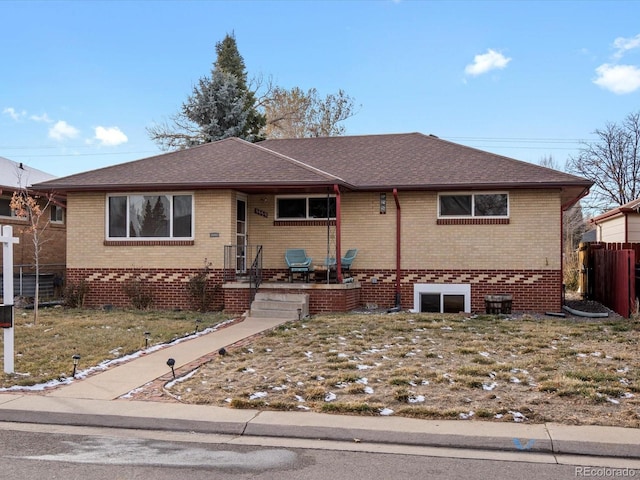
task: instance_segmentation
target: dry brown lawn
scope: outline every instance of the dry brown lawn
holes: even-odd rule
[[[194,375],[171,384],[169,392],[182,402],[244,408],[287,410],[306,410],[331,413],[373,415],[389,414],[416,418],[439,419],[475,418],[496,421],[551,422],[640,427],[640,324],[632,320],[591,320],[525,316],[503,317],[399,313],[395,314],[358,314],[317,316],[305,321],[289,323],[242,346],[230,347],[227,354],[202,365]]]
[[[14,333],[14,360],[15,374],[0,374],[0,388],[37,385],[70,377],[73,370],[72,356],[77,354],[81,357],[78,367],[80,371],[139,352],[147,345],[152,348],[195,333],[196,327],[200,330],[217,325],[229,317],[218,313],[201,314],[194,312],[162,312],[131,310],[93,310],[56,308],[40,308],[38,321],[34,323],[32,310],[16,309]],[[0,334],[0,372],[4,372],[4,335]],[[145,332],[149,332],[149,339],[145,340]]]

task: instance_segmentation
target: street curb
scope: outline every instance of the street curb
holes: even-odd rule
[[[221,407],[145,402],[56,399],[39,396],[2,396],[0,398],[0,421],[37,424],[186,432],[252,437],[253,436],[378,444],[385,444],[525,453],[577,455],[640,459],[640,430],[615,427],[569,426],[554,424],[508,424],[497,422],[446,420],[442,421],[420,420],[397,417],[375,417],[341,416],[308,412],[285,412],[229,409]]]

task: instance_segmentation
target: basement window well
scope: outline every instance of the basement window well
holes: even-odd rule
[[[414,307],[413,312],[448,313],[471,312],[471,286],[467,284],[414,284]]]

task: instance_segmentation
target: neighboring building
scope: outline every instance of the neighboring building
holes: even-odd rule
[[[608,211],[591,219],[590,222],[595,227],[596,237],[595,241],[609,243],[619,243],[640,242],[640,199],[636,199],[626,204]]]
[[[8,159],[0,157],[0,225],[9,225],[13,227],[13,236],[19,238],[19,243],[13,246],[14,266],[14,273],[23,279],[34,271],[34,245],[27,220],[16,216],[10,206],[11,199],[14,192],[24,188],[28,190],[29,194],[35,197],[42,194],[32,189],[33,184],[57,178],[55,176]],[[48,284],[52,284],[52,277],[62,278],[65,270],[66,256],[66,233],[64,199],[58,196],[56,201],[50,203],[48,209],[44,214],[50,222],[42,238],[39,263],[41,267],[41,271],[47,279]],[[19,290],[27,283],[16,280],[15,294],[19,296],[23,292]],[[3,256],[0,250],[0,262]]]
[[[511,294],[515,311],[560,311],[562,294],[561,213],[587,193],[592,181],[417,133],[402,134],[274,140],[253,144],[234,138],[41,183],[36,188],[66,193],[68,213],[67,276],[70,281],[84,280],[89,286],[87,305],[128,305],[122,287],[127,279],[141,278],[152,288],[156,308],[191,308],[186,286],[189,277],[210,263],[210,281],[220,285],[216,305],[238,313],[249,307],[250,290],[241,277],[253,263],[261,267],[262,289],[309,293],[311,313],[373,305],[426,311],[484,311],[486,295]],[[338,261],[337,284],[290,282],[284,255],[287,248],[304,248],[319,266],[327,256],[338,258],[349,248],[359,249],[347,282],[343,280]]]

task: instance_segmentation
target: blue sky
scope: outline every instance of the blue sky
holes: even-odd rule
[[[146,128],[175,114],[201,76],[208,75],[215,57],[215,43],[233,31],[250,77],[270,77],[280,87],[316,88],[322,96],[343,89],[360,105],[357,114],[346,122],[347,134],[373,134],[417,131],[533,163],[550,154],[560,166],[578,151],[580,140],[594,140],[593,131],[640,109],[640,2],[634,1],[364,1],[71,1],[4,1],[0,1],[0,156],[61,176],[150,156],[162,152],[148,137]]]

